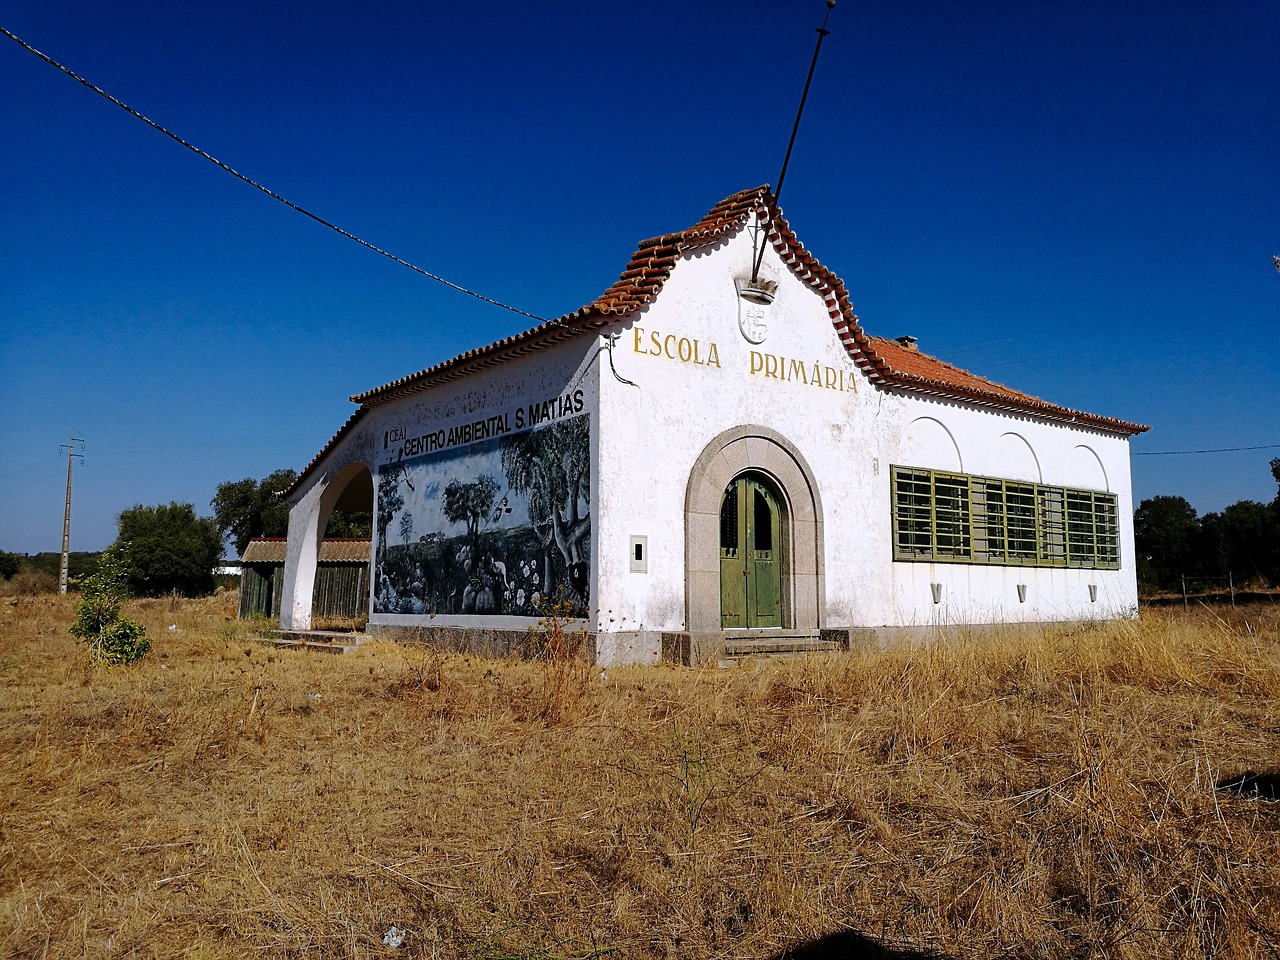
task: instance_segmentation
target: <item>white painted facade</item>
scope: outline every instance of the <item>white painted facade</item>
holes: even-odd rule
[[[397,474],[403,508],[375,524],[372,627],[523,632],[537,622],[524,598],[555,566],[563,582],[575,556],[590,585],[576,591],[600,663],[654,662],[684,641],[687,660],[736,635],[832,636],[943,625],[1102,619],[1136,614],[1128,436],[1142,428],[1061,408],[884,383],[833,319],[841,307],[831,281],[796,263],[767,192],[736,228],[689,245],[666,271],[659,291],[635,310],[572,314],[594,320],[575,334],[464,373],[447,364],[370,398],[292,490],[284,627],[307,627],[318,530],[354,475],[365,498],[384,475]],[[1119,569],[1087,569],[895,560],[890,479],[893,464],[1114,493],[1119,527]],[[723,629],[721,619],[718,509],[726,484],[747,470],[766,481],[781,502],[782,623],[778,627]],[[556,553],[538,503],[521,504],[505,445],[550,397],[554,419],[589,424],[590,482],[581,495],[563,500],[590,529],[575,551]],[[467,538],[464,520],[441,519],[442,488],[463,476],[497,478],[492,503],[511,501],[515,514],[490,506]],[[755,220],[773,231],[758,276],[777,285],[771,305],[756,305],[739,296],[739,286],[751,275]],[[469,446],[455,427],[485,420],[499,435]]]

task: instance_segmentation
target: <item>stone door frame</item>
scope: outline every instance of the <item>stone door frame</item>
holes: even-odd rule
[[[825,596],[824,579],[823,514],[820,495],[813,472],[797,448],[778,431],[759,425],[742,425],[722,432],[702,450],[691,471],[686,492],[685,513],[686,556],[685,569],[686,629],[691,636],[722,635],[720,591],[720,508],[724,492],[732,480],[748,470],[764,474],[774,483],[780,496],[783,567],[782,580],[783,632],[818,633]]]

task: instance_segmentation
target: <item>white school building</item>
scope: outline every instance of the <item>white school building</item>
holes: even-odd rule
[[[368,628],[414,629],[498,652],[519,644],[553,598],[579,618],[599,663],[694,662],[735,650],[817,647],[952,625],[1089,620],[1133,616],[1137,608],[1128,440],[1145,426],[1058,406],[929,357],[911,338],[883,339],[865,333],[841,281],[802,247],[765,186],[728,197],[691,228],[641,242],[616,284],[580,310],[356,396],[358,408],[293,485],[281,614],[284,629],[310,628],[317,560],[326,520],[334,507],[374,510]]]

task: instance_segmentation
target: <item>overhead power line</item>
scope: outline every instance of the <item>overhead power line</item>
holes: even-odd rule
[[[546,318],[541,317],[493,299],[449,281],[368,242],[267,188],[147,117],[47,55],[33,47],[1,25],[0,32],[40,59],[61,71],[139,120],[240,180],[290,208],[352,241],[417,273],[459,292],[495,306],[540,322],[548,322]]]
[[[1233,452],[1250,451],[1272,449],[1280,449],[1280,443],[1264,445],[1227,448],[1172,451],[1133,451],[1132,456],[1163,456],[1210,454]]]
[[[836,0],[827,0],[827,9],[822,27],[816,28],[818,38],[787,148],[774,192],[774,204],[779,203],[788,166],[819,55],[823,40],[831,33],[825,28],[831,12],[835,5]],[[761,237],[760,246],[753,263],[750,281],[754,284],[757,280],[765,249],[765,240]]]

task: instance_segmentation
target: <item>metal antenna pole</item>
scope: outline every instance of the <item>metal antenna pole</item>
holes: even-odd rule
[[[59,594],[66,594],[68,587],[69,548],[72,483],[72,467],[74,457],[84,455],[75,453],[75,444],[78,439],[71,435],[68,446],[68,459],[67,480],[61,555],[61,559],[59,583]]]
[[[827,9],[822,27],[816,28],[818,38],[787,149],[774,193],[775,205],[780,198],[790,158],[795,141],[823,40],[831,33],[825,28],[831,12],[835,5],[835,0],[827,0]],[[753,284],[758,278],[758,272],[764,255],[764,244],[763,239],[753,266],[751,280]]]

